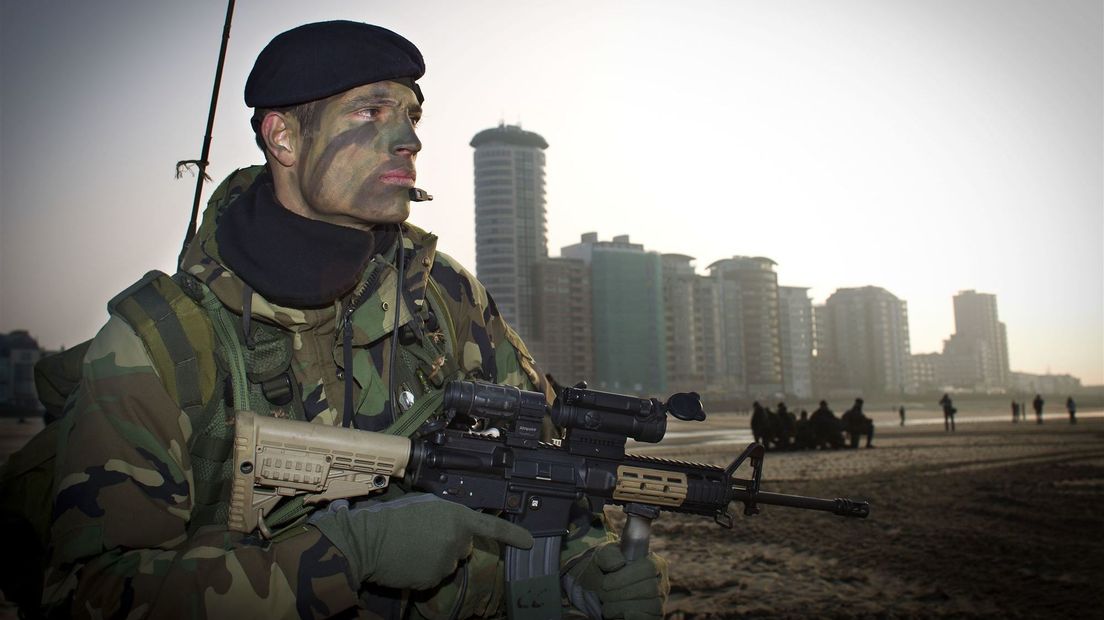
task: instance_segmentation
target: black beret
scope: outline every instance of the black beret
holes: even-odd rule
[[[253,108],[278,108],[322,99],[365,84],[389,80],[399,81],[412,87],[421,103],[421,91],[414,82],[424,74],[425,66],[421,53],[409,40],[387,29],[370,24],[341,20],[307,24],[277,35],[259,54],[245,85],[245,104]]]

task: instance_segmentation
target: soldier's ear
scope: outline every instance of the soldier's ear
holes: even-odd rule
[[[298,124],[292,115],[269,110],[261,121],[260,132],[266,146],[266,151],[276,162],[285,167],[290,167],[295,164],[297,157],[297,148]]]

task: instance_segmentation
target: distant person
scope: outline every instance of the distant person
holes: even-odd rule
[[[1013,423],[1017,423],[1019,418],[1020,412],[1020,407],[1019,403],[1014,400],[1011,402],[1012,418]]]
[[[752,413],[750,423],[754,441],[763,445],[766,447],[768,443],[769,422],[766,411],[758,401],[754,401],[752,405]]]
[[[779,446],[783,449],[790,449],[793,445],[796,429],[796,416],[787,407],[784,402],[779,402],[777,406],[777,413],[779,426],[778,441]]]
[[[766,410],[768,423],[767,440],[771,449],[788,449],[788,440],[784,429],[785,422],[782,413],[771,409],[769,406],[763,408]]]
[[[1043,410],[1045,402],[1041,396],[1042,395],[1037,393],[1032,403],[1035,413],[1038,425],[1043,423]]]
[[[819,401],[819,407],[811,415],[809,419],[812,428],[814,439],[814,446],[821,449],[828,448],[836,449],[843,447],[844,443],[839,420],[828,406],[825,400]]]
[[[1074,399],[1070,395],[1066,402],[1066,407],[1069,414],[1071,424],[1076,424],[1076,405]]]
[[[952,400],[946,392],[939,401],[943,411],[944,417],[945,431],[955,432],[955,422],[954,417],[957,410],[953,405]]]
[[[805,409],[802,409],[795,426],[795,447],[800,450],[811,449],[815,447],[815,437],[811,423],[809,420],[808,413]]]
[[[849,439],[849,447],[853,449],[857,449],[861,435],[866,435],[866,447],[871,449],[874,430],[874,426],[872,420],[865,415],[862,410],[864,402],[862,398],[856,398],[852,407],[843,414],[841,418],[841,422],[844,430],[847,434]]]
[[[906,411],[903,405],[899,407],[898,411],[900,422],[900,426],[904,426],[906,422]]]

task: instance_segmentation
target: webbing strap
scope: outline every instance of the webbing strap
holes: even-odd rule
[[[429,277],[427,280],[427,300],[438,319],[438,324],[446,339],[449,344],[450,348],[449,352],[454,358],[458,358],[461,353],[456,338],[451,314],[442,294],[433,278]]]
[[[426,393],[410,410],[403,413],[398,419],[381,432],[392,435],[408,437],[432,415],[439,412],[443,402],[444,388]]]
[[[152,281],[136,291],[132,298],[148,315],[165,346],[174,365],[174,373],[179,403],[186,410],[203,404],[203,396],[200,389],[198,364],[195,352],[176,313],[163,296],[156,290]]]
[[[206,287],[202,303],[203,307],[208,311],[219,344],[224,352],[230,371],[233,394],[233,407],[239,411],[250,410],[249,391],[249,383],[242,345],[236,334],[236,328],[229,312],[225,310],[220,300],[210,289]]]
[[[141,339],[149,354],[152,363],[170,394],[193,421],[194,426],[213,387],[215,368],[214,356],[210,350],[211,328],[208,320],[192,298],[185,293],[178,282],[157,270],[149,272],[141,279],[111,300],[108,305],[109,312],[123,319]]]
[[[444,394],[444,380],[437,389],[430,390],[419,399],[411,409],[405,412],[395,421],[381,431],[387,434],[410,437],[430,416],[440,412]],[[437,322],[445,337],[448,349],[447,356],[454,361],[459,354],[453,330],[451,314],[435,282],[431,278],[427,278],[426,299],[431,309],[437,316]],[[459,375],[458,369],[453,361],[453,374]],[[445,376],[445,381],[455,378],[455,376]]]

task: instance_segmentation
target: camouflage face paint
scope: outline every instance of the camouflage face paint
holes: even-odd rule
[[[299,130],[301,142],[300,148],[306,152],[310,150],[321,129],[321,111],[324,110],[325,100],[307,103],[297,106],[293,113],[300,126]]]
[[[355,88],[318,103],[310,127],[303,127],[299,159],[297,163],[299,189],[313,218],[341,225],[363,228],[376,224],[402,222],[409,214],[409,188],[413,186],[415,175],[414,160],[421,146],[414,129],[422,111],[409,87],[392,82],[381,82]]]

